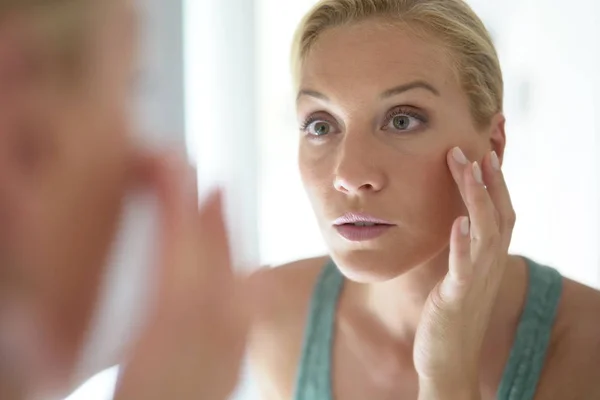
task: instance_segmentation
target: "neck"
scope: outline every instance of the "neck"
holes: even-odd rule
[[[430,293],[434,288],[444,277],[448,270],[448,248],[426,262],[413,268],[395,279],[384,282],[365,285],[356,289],[361,291],[360,297],[367,311],[392,338],[400,342],[412,344],[421,316],[422,311]],[[526,289],[526,279],[523,259],[516,257],[509,257],[505,275],[498,296],[507,300],[497,303],[492,315],[494,324],[502,324],[518,317]]]
[[[364,298],[368,309],[376,319],[380,322],[382,326],[393,338],[411,343],[414,341],[414,337],[424,305],[430,293],[448,271],[448,248],[426,262],[413,268],[400,276],[394,279],[385,282],[366,285],[364,289]]]

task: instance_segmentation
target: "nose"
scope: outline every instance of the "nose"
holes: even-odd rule
[[[334,176],[334,188],[338,191],[346,194],[357,195],[382,191],[386,184],[386,176],[377,157],[376,144],[371,142],[372,138],[361,138],[356,135],[356,137],[346,134],[338,149],[338,158]]]

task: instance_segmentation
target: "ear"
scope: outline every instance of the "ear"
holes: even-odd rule
[[[493,117],[491,121],[489,134],[490,146],[491,150],[495,151],[499,158],[502,164],[506,143],[505,124],[506,120],[503,113],[499,112]]]

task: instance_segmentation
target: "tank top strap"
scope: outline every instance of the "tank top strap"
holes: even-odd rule
[[[331,380],[331,360],[336,311],[339,297],[344,281],[343,275],[339,271],[333,261],[329,261],[323,269],[318,279],[312,295],[299,368],[296,383],[294,399],[299,400],[328,400],[332,399]]]
[[[525,304],[517,330],[514,343],[497,394],[498,400],[530,400],[534,398],[538,383],[544,364],[554,322],[562,292],[562,277],[558,271],[526,259],[529,276],[528,291]]]

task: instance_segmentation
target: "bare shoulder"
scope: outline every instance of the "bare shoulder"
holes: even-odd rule
[[[257,324],[274,324],[279,325],[284,324],[291,319],[299,318],[298,312],[307,307],[313,288],[320,273],[328,260],[327,256],[317,258],[305,259],[278,266],[264,268],[256,272],[252,278],[259,283],[262,290],[266,291],[258,311]]]
[[[287,399],[292,397],[294,381],[302,347],[305,323],[308,315],[310,300],[316,280],[328,260],[327,256],[302,260],[280,266],[260,270],[252,277],[264,292],[257,310],[249,343],[250,358],[253,372],[265,399]]]
[[[551,342],[536,399],[562,399],[571,400],[600,398],[600,292],[591,288],[565,278],[563,292],[552,334]]]

